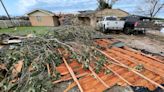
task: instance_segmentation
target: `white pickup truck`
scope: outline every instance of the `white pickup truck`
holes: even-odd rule
[[[97,24],[97,28],[103,31],[104,33],[108,31],[109,30],[117,30],[118,31],[123,30],[125,23],[125,21],[118,20],[118,18],[116,17],[106,16],[101,19],[103,20],[100,20]]]

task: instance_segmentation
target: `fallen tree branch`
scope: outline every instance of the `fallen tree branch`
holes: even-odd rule
[[[48,74],[51,75],[50,68],[49,64],[46,64],[47,68]]]

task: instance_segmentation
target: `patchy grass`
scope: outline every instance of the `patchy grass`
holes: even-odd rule
[[[42,35],[46,34],[49,30],[50,29],[53,27],[17,27],[15,28],[10,28],[0,29],[0,34],[4,34],[5,32],[5,34],[16,35],[25,35],[29,34]]]

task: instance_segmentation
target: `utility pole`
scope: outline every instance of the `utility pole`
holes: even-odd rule
[[[2,0],[0,0],[1,3],[9,19],[12,25],[13,25],[13,23],[9,14]]]
[[[0,0],[1,3],[10,21],[11,19],[11,18],[5,6],[6,5],[4,5],[2,0]]]

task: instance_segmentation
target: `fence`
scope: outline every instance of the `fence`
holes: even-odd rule
[[[0,28],[9,28],[14,26],[18,26],[16,27],[21,26],[31,26],[31,25],[30,21],[26,20],[11,20],[13,21],[7,20],[0,20]]]

